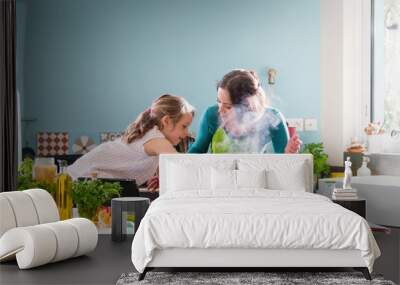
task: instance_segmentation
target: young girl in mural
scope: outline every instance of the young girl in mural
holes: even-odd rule
[[[189,150],[190,153],[205,153],[210,149],[212,153],[298,153],[301,143],[299,137],[295,134],[290,139],[286,121],[282,114],[275,109],[269,106],[264,92],[260,84],[259,78],[255,72],[247,70],[239,69],[228,72],[217,85],[217,104],[208,108],[202,117],[196,140]]]
[[[122,137],[113,141],[101,144],[79,159],[67,169],[68,172],[74,180],[80,177],[90,177],[94,172],[100,178],[135,179],[139,186],[147,181],[156,173],[158,166],[158,155],[164,153],[176,153],[174,146],[178,144],[182,139],[188,136],[188,128],[192,121],[194,114],[194,109],[184,98],[167,94],[160,97],[152,103],[152,105],[138,116],[127,128]]]

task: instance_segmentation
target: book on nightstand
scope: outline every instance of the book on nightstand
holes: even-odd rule
[[[352,189],[334,188],[333,192],[332,193],[332,199],[337,200],[356,200],[359,198],[358,195],[357,189],[352,188]]]

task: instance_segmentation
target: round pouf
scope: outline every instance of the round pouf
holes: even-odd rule
[[[111,203],[112,219],[112,241],[121,241],[125,240],[127,235],[126,231],[127,227],[127,214],[130,212],[134,213],[135,216],[134,231],[135,234],[139,226],[141,220],[144,216],[150,204],[150,199],[142,197],[122,197],[112,199]]]

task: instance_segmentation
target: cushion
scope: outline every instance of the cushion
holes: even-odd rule
[[[81,218],[77,218],[63,221],[59,221],[59,216],[57,207],[52,197],[47,191],[40,189],[29,189],[31,190],[6,192],[0,193],[0,262],[3,261],[16,259],[20,269],[32,268],[38,266],[51,262],[55,262],[88,253],[96,247],[98,238],[98,234],[96,226],[89,220]]]
[[[71,225],[63,221],[62,222],[58,222],[43,224],[43,226],[49,228],[54,234],[57,241],[57,249],[55,255],[51,261],[51,262],[55,262],[69,258],[75,255],[78,247],[78,243],[79,239],[78,234],[75,230],[71,229]]]
[[[264,169],[260,170],[237,170],[236,172],[237,178],[237,188],[267,188],[267,180],[266,171],[267,170]]]
[[[167,171],[168,175],[167,180],[167,187],[168,191],[202,190],[209,190],[213,189],[211,180],[212,176],[212,169],[219,169],[230,170],[234,169],[235,162],[231,160],[225,160],[215,161],[211,167],[208,160],[202,160],[192,161],[186,158],[187,159],[177,160],[173,162],[169,162],[167,166]]]
[[[172,163],[169,165],[168,172],[169,174],[167,186],[170,191],[182,191],[196,189],[211,189],[211,183],[210,172],[211,168],[207,167],[189,166],[182,165],[180,164]]]
[[[0,239],[0,260],[6,259],[12,257],[16,257],[18,265],[20,269],[27,269],[49,263],[55,257],[57,249],[57,240],[52,230],[42,225],[34,225],[36,226],[20,227],[14,228],[6,232]]]
[[[11,229],[16,227],[16,221],[13,210],[9,201],[4,196],[0,195],[0,237],[6,232]]]
[[[214,190],[224,189],[227,190],[236,190],[237,186],[236,175],[236,170],[224,169],[220,169],[212,168],[211,171],[211,189]]]
[[[286,159],[281,159],[277,158],[273,160],[269,161],[261,159],[238,159],[238,166],[239,170],[265,170],[266,174],[267,188],[274,190],[305,191],[307,191],[308,183],[308,175],[309,171],[308,166],[305,160],[292,159],[288,160],[286,156]]]
[[[98,239],[98,233],[94,224],[89,220],[82,218],[76,218],[68,220],[25,227],[19,227],[8,230],[0,239],[0,261],[4,260],[8,260],[16,257],[18,265],[20,269],[27,269],[77,256],[85,254],[91,251],[96,247]]]
[[[59,212],[56,204],[53,198],[50,193],[41,189],[29,189],[22,192],[29,195],[33,202],[39,219],[39,224],[48,223],[52,222],[59,221]]]
[[[78,246],[75,253],[72,257],[76,257],[87,253],[94,250],[96,248],[98,240],[98,232],[96,227],[93,222],[87,219],[83,218],[75,218],[62,221],[73,226],[77,233],[79,238]]]
[[[218,169],[212,168],[211,172],[212,190],[238,190],[244,188],[267,188],[266,170],[234,170]]]
[[[2,197],[6,198],[10,205],[13,210],[17,227],[29,226],[38,224],[39,221],[36,209],[32,200],[29,195],[25,194],[24,191],[13,191],[9,192],[4,192],[0,193]]]
[[[45,223],[53,222],[59,220],[59,213],[53,198],[47,191],[40,189],[28,189],[30,190],[4,192],[0,193],[0,217],[4,217],[4,219],[0,219],[0,237],[8,230],[15,227],[28,226]]]
[[[202,192],[211,191],[211,167],[214,167],[218,169],[236,169],[236,158],[232,157],[225,157],[217,155],[205,154],[161,154],[159,160],[160,187],[159,194],[162,195],[171,191],[183,191],[186,189],[200,191]],[[182,173],[187,174],[191,177],[194,176],[198,178],[195,181],[184,178]]]
[[[273,169],[267,170],[267,174],[268,188],[274,190],[281,190],[300,191],[307,192],[307,187],[305,170],[303,165],[297,165],[297,166],[290,171],[291,172],[287,172],[277,169]]]

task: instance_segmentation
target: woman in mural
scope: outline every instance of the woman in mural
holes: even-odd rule
[[[260,80],[255,72],[242,69],[238,69],[227,73],[217,85],[217,104],[208,108],[201,118],[200,127],[197,135],[196,140],[189,150],[190,153],[207,153],[209,150],[213,153],[298,153],[301,143],[299,137],[295,134],[290,138],[285,118],[280,112],[269,106],[264,92],[260,84]]]
[[[240,69],[241,70],[234,70],[225,75],[221,81],[217,84],[217,104],[208,108],[201,118],[199,130],[195,142],[191,146],[188,153],[205,153],[210,150],[213,153],[298,153],[302,142],[296,134],[289,138],[289,134],[287,124],[283,115],[277,110],[269,106],[264,92],[260,85],[260,81],[256,73],[252,71]],[[156,176],[149,181],[148,188],[153,191],[158,188],[158,177]]]

